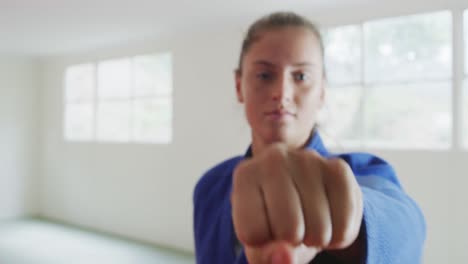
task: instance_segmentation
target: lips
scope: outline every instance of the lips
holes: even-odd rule
[[[292,112],[284,109],[278,109],[274,110],[266,112],[265,113],[266,116],[269,117],[276,119],[287,117],[293,117],[296,115]]]

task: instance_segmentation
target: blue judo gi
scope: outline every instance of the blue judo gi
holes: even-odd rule
[[[426,235],[426,225],[422,212],[418,206],[403,190],[392,167],[385,161],[373,155],[362,153],[332,154],[327,151],[318,133],[315,131],[305,148],[316,151],[326,158],[338,157],[346,161],[354,173],[363,193],[364,215],[361,230],[364,234],[366,245],[366,254],[363,263],[372,264],[414,264],[421,263],[424,242]],[[234,230],[232,221],[230,197],[232,186],[232,177],[233,171],[238,163],[251,155],[250,147],[245,155],[229,159],[208,170],[201,178],[195,188],[193,197],[194,203],[194,227],[196,258],[198,264],[244,264],[248,263],[243,252],[236,254],[237,239]],[[323,251],[310,263],[341,263]]]

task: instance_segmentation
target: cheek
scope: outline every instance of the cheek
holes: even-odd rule
[[[250,110],[254,110],[256,109],[261,110],[264,100],[265,102],[266,95],[263,93],[261,88],[252,86],[249,86],[248,89],[244,89],[244,101],[246,108]]]
[[[249,99],[245,101],[245,110],[247,117],[248,118],[250,122],[256,122],[257,119],[262,110],[259,103],[252,99],[255,99],[251,97]]]
[[[308,118],[316,116],[321,107],[321,97],[320,90],[317,88],[298,95],[297,97],[297,101],[296,101],[302,115],[307,117]]]
[[[256,130],[261,129],[259,128],[263,126],[263,120],[264,106],[265,106],[260,95],[256,94],[252,92],[250,94],[246,96],[244,103],[244,106],[246,118],[251,127],[255,129]]]

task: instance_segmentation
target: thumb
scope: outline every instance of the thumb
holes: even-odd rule
[[[285,242],[275,242],[270,246],[268,254],[268,260],[269,258],[268,264],[292,264],[296,263],[295,257],[294,250],[291,246],[291,245]]]
[[[260,247],[245,246],[245,253],[249,263],[256,264],[295,264],[295,258],[294,249],[289,243],[281,241],[276,241],[264,245]]]

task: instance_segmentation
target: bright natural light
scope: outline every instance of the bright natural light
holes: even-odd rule
[[[351,25],[332,29],[324,33],[326,74],[328,83],[326,104],[323,113],[322,129],[324,134],[329,135],[330,140],[329,144],[336,145],[340,145],[342,141],[350,142],[359,140],[360,122],[360,105],[362,88],[361,83],[362,68],[361,43],[361,28],[357,25]]]
[[[451,13],[447,11],[429,14],[419,15],[375,21],[364,24],[365,38],[365,71],[366,95],[364,126],[365,145],[380,147],[413,148],[442,148],[450,146],[452,121],[451,106],[452,54]]]
[[[91,140],[93,136],[94,104],[93,106],[95,90],[95,67],[91,64],[75,65],[68,68],[65,75],[65,112],[64,133],[66,139],[76,141]]]
[[[130,141],[131,111],[131,101],[124,100],[122,101],[108,101],[110,102],[103,101],[98,103],[97,112],[97,141],[103,141],[126,142]]]
[[[464,130],[463,128],[464,134],[465,149],[466,148],[468,148],[468,8],[464,13],[464,38],[465,46],[464,44],[465,50],[464,48],[465,58],[465,71],[464,69],[465,75],[464,85],[463,96],[463,108],[464,110],[462,114],[463,119]]]
[[[136,56],[133,60],[133,64],[135,68],[135,79],[134,96],[169,96],[172,92],[172,83],[171,60],[170,54],[159,54],[157,55]]]
[[[171,57],[169,53],[145,55],[97,62],[97,63],[72,66],[67,69],[65,90],[66,94],[65,121],[65,139],[71,141],[129,142],[154,143],[170,143],[172,139],[172,82]]]
[[[351,25],[337,28],[325,32],[324,36],[324,40],[326,48],[325,58],[327,74],[327,80],[331,86],[346,85],[360,83],[361,79],[361,65],[362,61],[361,50],[361,27],[358,25]]]
[[[362,91],[362,87],[354,85],[347,86],[327,87],[327,101],[323,113],[322,121],[323,133],[329,135],[330,140],[329,144],[338,145],[342,145],[343,141],[356,143],[360,137],[360,130],[361,118],[360,108]]]
[[[392,85],[369,86],[366,93],[367,97],[365,108],[365,130],[366,144],[377,147],[392,148],[434,148],[449,147],[451,136],[450,130],[451,126],[450,96],[451,86],[451,82],[429,82],[425,83],[419,82],[417,83],[400,84]]]
[[[134,57],[135,77],[135,98],[132,111],[133,115],[133,128],[132,132],[136,141],[170,143],[172,136],[172,83],[171,60],[170,54],[160,54],[162,55],[142,56]]]
[[[387,19],[368,22],[364,24],[365,40],[365,79],[366,83],[399,82],[411,81],[446,80],[452,76],[452,24],[451,13],[448,11],[435,13]]]
[[[130,58],[123,59],[106,61],[105,61],[98,64],[98,85],[97,89],[99,98],[99,100],[108,99],[126,98],[130,98],[131,94],[132,83],[132,64]]]
[[[452,60],[452,24],[451,12],[443,12],[384,19],[366,22],[362,25],[340,27],[327,31],[325,35],[327,68],[336,70],[328,73],[329,86],[328,91],[328,106],[325,112],[325,131],[332,131],[332,138],[336,137],[340,145],[355,145],[356,141],[366,146],[390,148],[448,148],[451,143],[452,116],[451,110]]]
[[[464,51],[465,57],[465,70],[464,68],[465,76],[467,76],[468,78],[468,9],[464,11],[464,41],[465,47]]]

